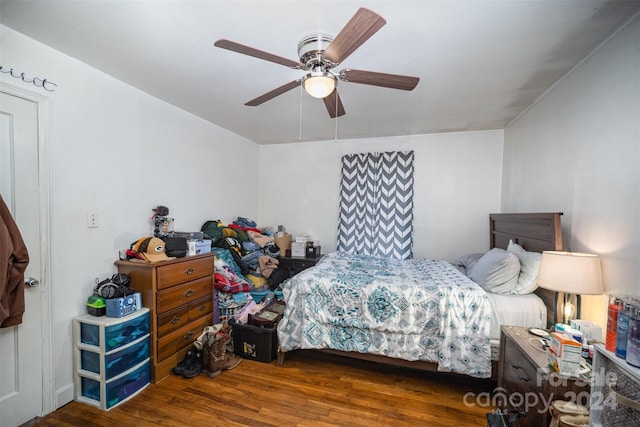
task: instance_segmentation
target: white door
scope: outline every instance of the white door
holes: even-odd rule
[[[32,287],[25,287],[25,311],[22,324],[0,329],[0,426],[7,427],[16,426],[52,410],[50,393],[52,373],[44,370],[50,363],[50,333],[48,321],[50,311],[47,306],[49,285],[45,276],[48,233],[47,222],[41,219],[42,211],[48,212],[47,199],[41,197],[41,186],[48,178],[40,173],[49,171],[41,165],[42,137],[48,123],[40,117],[43,111],[42,104],[48,103],[28,94],[26,100],[19,91],[0,84],[0,192],[14,219],[28,248],[30,261],[24,279],[33,278]]]

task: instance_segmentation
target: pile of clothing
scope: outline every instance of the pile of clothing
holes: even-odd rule
[[[228,313],[238,313],[240,309],[254,300],[253,295],[277,289],[289,276],[288,270],[279,268],[278,256],[280,251],[275,242],[273,232],[267,228],[259,229],[253,220],[239,216],[233,223],[226,225],[219,220],[208,221],[203,224],[201,231],[214,242],[212,250],[215,254],[214,273],[214,285],[218,292],[218,305],[222,317],[228,317]]]

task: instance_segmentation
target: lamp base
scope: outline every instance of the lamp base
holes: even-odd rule
[[[575,294],[563,293],[563,297],[561,305],[559,304],[558,297],[558,293],[556,292],[555,300],[554,325],[558,320],[558,313],[561,313],[562,317],[562,323],[568,325],[572,319],[576,318],[579,319],[580,317],[580,313],[581,297],[579,294]]]

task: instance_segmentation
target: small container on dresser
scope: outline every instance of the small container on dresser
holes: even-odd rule
[[[640,426],[640,368],[629,365],[625,360],[617,356],[612,352],[606,349],[605,345],[596,344],[594,353],[590,407],[590,425],[597,427],[635,427]]]
[[[172,368],[178,364],[201,333],[204,327],[215,323],[214,314],[217,310],[213,288],[214,252],[200,255],[188,256],[171,260],[151,263],[143,261],[116,261],[118,272],[129,275],[131,288],[142,294],[142,305],[150,309],[151,333],[151,379],[155,384],[170,374]]]
[[[108,410],[131,398],[150,383],[150,333],[149,310],[145,308],[120,318],[98,317],[91,315],[86,315],[75,318],[73,322],[74,350],[74,372],[75,400],[92,405],[104,410]]]

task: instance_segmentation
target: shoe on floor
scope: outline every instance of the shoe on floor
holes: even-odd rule
[[[216,333],[206,333],[202,341],[203,347],[202,351],[203,355],[203,372],[211,378],[213,378],[219,375],[221,371],[217,367],[215,363],[218,344],[219,339]]]
[[[189,358],[184,370],[182,376],[186,378],[191,378],[195,377],[201,373],[203,368],[202,351],[195,351],[191,357]]]
[[[229,352],[226,352],[224,361],[222,367],[222,369],[227,370],[229,370],[234,368],[239,365],[242,361],[242,357],[239,356]]]
[[[192,363],[189,361],[194,357],[197,351],[196,349],[190,349],[185,355],[183,359],[172,369],[172,373],[176,375],[183,375],[185,368]]]
[[[212,334],[207,334],[203,342],[203,370],[210,378],[214,378],[220,374],[224,360],[225,348],[225,343],[223,337],[218,333],[210,333]]]

